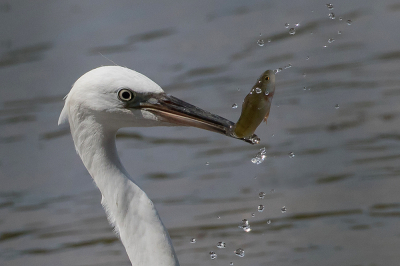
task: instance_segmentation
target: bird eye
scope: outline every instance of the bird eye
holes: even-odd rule
[[[265,80],[269,80],[269,77],[266,77]]]
[[[120,89],[118,92],[118,97],[121,101],[126,102],[130,101],[135,97],[134,92],[130,91],[132,90],[124,89]]]

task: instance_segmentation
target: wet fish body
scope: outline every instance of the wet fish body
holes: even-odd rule
[[[234,127],[234,132],[237,137],[242,138],[246,138],[251,136],[264,119],[265,123],[269,115],[272,100],[275,90],[275,73],[271,70],[267,70],[261,75],[249,93],[245,98],[243,102],[242,109],[240,117],[238,121]]]

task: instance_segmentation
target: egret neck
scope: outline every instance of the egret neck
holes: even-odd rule
[[[79,117],[69,118],[71,131],[76,149],[82,160],[85,166],[94,180],[102,195],[102,203],[106,210],[110,222],[114,227],[122,242],[133,266],[178,266],[179,264],[168,233],[159,216],[155,208],[153,203],[146,194],[134,181],[129,175],[122,165],[118,156],[115,143],[116,128],[105,127],[101,122],[96,121],[96,117],[88,115],[82,121]]]

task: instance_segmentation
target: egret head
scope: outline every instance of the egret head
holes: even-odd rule
[[[234,123],[219,116],[210,113],[178,99],[174,97],[164,93],[160,86],[145,76],[135,71],[119,66],[106,66],[97,68],[86,73],[76,81],[65,100],[65,104],[59,119],[59,124],[68,121],[72,128],[77,126],[84,121],[92,121],[114,130],[124,127],[173,126],[171,125],[184,126],[192,126],[224,134],[233,137],[230,133],[232,127]]]

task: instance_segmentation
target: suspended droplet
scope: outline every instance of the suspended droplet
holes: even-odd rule
[[[208,162],[206,162],[205,165],[207,166],[211,163]]]
[[[292,35],[294,35],[296,32],[295,28],[290,28],[289,30],[289,34]]]
[[[338,30],[338,34],[341,34],[343,32],[339,31]]]
[[[342,21],[342,17],[339,17],[339,20]]]
[[[265,199],[264,198],[266,194],[265,192],[260,192],[259,194],[259,198],[261,199]]]
[[[230,265],[233,265],[233,262],[230,262]]]
[[[271,193],[274,193],[276,191],[273,189],[271,189]]]
[[[285,28],[289,28],[290,24],[289,23],[285,23]]]
[[[333,38],[329,38],[331,39],[328,39],[328,43],[333,43],[335,40]]]
[[[264,209],[264,205],[259,205],[258,208],[258,212],[262,212]]]
[[[303,77],[306,77],[306,73],[303,73]]]
[[[288,154],[290,158],[294,158],[295,156],[296,155],[292,152],[291,152]]]
[[[190,243],[196,243],[196,239],[194,238],[193,237],[190,241]]]
[[[300,23],[296,23],[295,26],[296,27],[300,26]]]
[[[240,91],[240,88],[237,88],[237,91]]]
[[[322,46],[325,48],[327,48],[327,45]]]
[[[220,219],[222,217],[218,216],[217,215],[217,219]]]
[[[257,94],[261,93],[262,92],[261,88],[258,88],[258,86],[255,90]]]
[[[259,144],[260,140],[260,139],[257,135],[253,134],[249,139],[253,144]]]
[[[264,46],[265,43],[264,40],[260,39],[258,41],[257,39],[257,43],[260,47]]]
[[[269,91],[267,91],[266,90],[265,95],[269,95]]]
[[[336,104],[335,107],[335,109],[339,109],[339,104]]]
[[[218,248],[225,248],[226,246],[225,242],[218,242],[217,245]]]
[[[287,211],[286,207],[284,205],[281,209],[281,212],[284,213]]]
[[[326,4],[326,5],[330,11],[331,10],[334,9],[333,5],[330,3]]]
[[[232,106],[233,110],[234,109],[238,108],[238,106],[235,102]]]
[[[238,227],[242,229],[246,232],[250,232],[251,230],[249,223],[247,219],[243,219],[241,223]]]
[[[282,68],[279,68],[274,70],[274,74],[276,74],[282,71]]]
[[[255,217],[255,213],[252,213],[251,216],[254,217]]]
[[[303,90],[307,90],[307,89],[304,85]]]
[[[235,254],[240,257],[244,257],[245,256],[244,251],[242,248],[239,248],[235,250]]]
[[[259,164],[263,162],[266,158],[267,157],[266,155],[266,151],[265,147],[263,148],[261,148],[259,152],[255,155],[255,157],[251,159],[251,162],[255,164]]]
[[[347,24],[350,25],[352,24],[352,20],[347,20]]]
[[[306,60],[309,60],[311,58],[308,56],[307,55]]]
[[[329,13],[328,16],[330,19],[335,19],[335,15],[332,11],[332,13]]]
[[[271,39],[268,39],[267,42],[270,43],[271,41]]]
[[[271,224],[271,220],[267,220],[267,224]]]
[[[287,69],[293,67],[291,66],[293,65],[289,64],[283,68]]]
[[[209,251],[210,257],[212,260],[213,260],[217,258],[217,254],[215,252],[211,251],[210,253]]]

